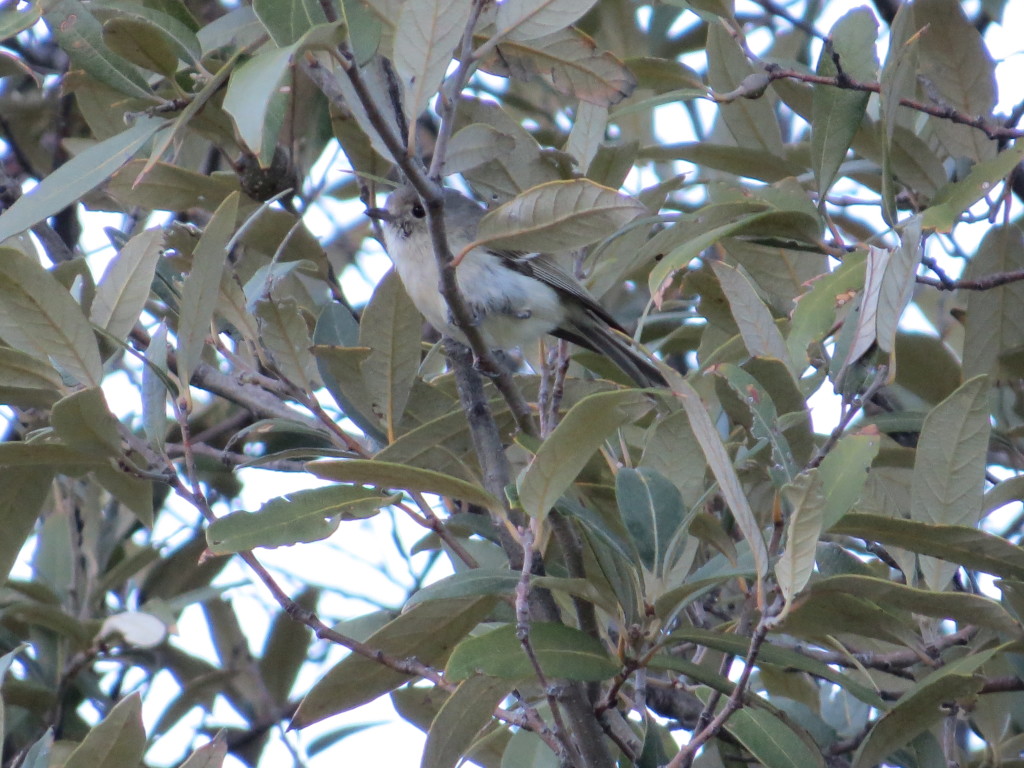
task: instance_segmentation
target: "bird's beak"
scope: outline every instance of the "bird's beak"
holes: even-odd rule
[[[379,221],[390,221],[393,217],[386,209],[380,208],[367,208],[364,212],[365,215],[372,219]]]

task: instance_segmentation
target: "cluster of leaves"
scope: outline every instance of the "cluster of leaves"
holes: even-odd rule
[[[6,176],[0,194],[0,399],[11,415],[0,451],[0,573],[7,574],[30,541],[29,577],[7,579],[0,593],[3,766],[132,766],[191,710],[226,701],[246,720],[182,758],[189,768],[221,765],[227,754],[255,766],[281,722],[301,729],[389,694],[400,716],[427,731],[423,766],[673,765],[1018,765],[1024,737],[1022,518],[996,525],[991,513],[1020,498],[1023,236],[1012,214],[1024,144],[1017,119],[996,117],[995,67],[982,33],[1002,12],[997,1],[969,20],[954,0],[852,9],[823,35],[814,2],[801,18],[767,0],[740,16],[729,2],[640,3],[634,0],[257,0],[242,5],[211,0],[56,0],[0,5],[0,115]],[[656,353],[672,386],[656,393],[628,387],[608,362],[561,344],[524,352],[538,372],[481,381],[463,348],[425,344],[423,323],[392,273],[364,306],[351,306],[337,279],[373,241],[368,222],[340,225],[321,243],[303,221],[327,199],[368,201],[399,169],[428,202],[439,200],[436,180],[454,175],[495,209],[483,221],[479,239],[504,248],[563,250],[592,292]],[[345,523],[382,513],[410,519],[424,528],[414,552],[450,559],[453,575],[414,592],[403,605],[327,625],[317,614],[317,589],[290,596],[252,549],[317,546]],[[255,650],[216,579],[234,552],[281,605],[263,649]],[[240,468],[254,466],[331,481],[239,512]],[[218,654],[210,661],[165,640],[165,627],[200,605]],[[116,254],[98,279],[85,261],[92,211],[119,213],[121,226],[106,232]],[[352,651],[308,689],[295,689],[314,635]],[[178,685],[171,704],[147,733],[140,716],[143,694],[161,669]],[[807,401],[824,387],[840,394],[838,426],[816,435]],[[176,525],[175,496],[207,521],[164,549],[153,527]],[[355,175],[331,186],[317,181],[313,165],[336,146]],[[991,223],[978,249],[963,253],[951,233],[979,220]],[[926,252],[939,241],[966,263],[954,280]],[[125,381],[138,392],[138,409],[108,401]],[[900,326],[911,307],[931,326],[921,333]],[[340,728],[308,746],[311,754],[351,732]],[[434,242],[444,243],[440,212],[428,205]],[[444,287],[456,319],[463,298]],[[690,141],[665,140],[683,122]],[[887,55],[875,58],[884,22]]]

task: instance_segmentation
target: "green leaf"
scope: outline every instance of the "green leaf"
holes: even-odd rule
[[[558,768],[561,764],[553,751],[540,737],[530,731],[518,730],[511,738],[503,755],[500,768]]]
[[[85,738],[71,754],[64,764],[64,768],[122,768],[139,763],[142,759],[146,744],[146,735],[143,727],[140,694],[132,693],[116,704],[99,724],[90,729]]]
[[[815,85],[813,93],[813,101],[811,147],[812,164],[818,184],[821,205],[825,205],[825,197],[836,177],[862,121],[869,99],[870,93],[823,85]],[[875,82],[878,63],[875,54],[875,42],[878,32],[878,26],[873,13],[867,7],[859,7],[844,15],[833,27],[823,48],[817,64],[817,74],[827,77],[836,77],[839,72],[836,61],[846,76],[861,82]]]
[[[850,512],[830,529],[834,533],[858,537],[888,546],[903,548],[916,553],[944,559],[953,564],[1011,579],[1024,579],[1024,550],[1001,537],[967,526],[936,524],[857,512]]]
[[[92,303],[90,315],[91,321],[119,339],[125,339],[138,320],[148,298],[163,244],[163,230],[155,228],[140,233],[128,241],[108,265],[97,287],[96,295]]]
[[[859,497],[867,480],[869,469],[879,451],[881,443],[881,435],[876,432],[865,431],[861,433],[844,435],[822,461],[819,470],[824,487],[825,499],[822,522],[822,530],[829,530],[851,509]]]
[[[494,709],[509,692],[510,685],[507,681],[482,675],[468,678],[462,681],[441,707],[430,726],[421,761],[421,768],[456,768],[463,756],[467,755],[479,732],[491,721]]]
[[[657,471],[649,468],[634,469],[625,467],[616,472],[616,498],[623,521],[627,528],[647,569],[659,576],[665,572],[668,548],[683,522],[685,512],[680,494],[676,487]]]
[[[838,605],[842,597],[855,598],[887,610],[901,611],[941,619],[947,619],[965,624],[976,624],[1015,637],[1019,635],[1021,627],[1000,604],[991,598],[965,593],[930,591],[867,576],[845,575],[823,579],[812,584],[782,627],[784,632],[798,613],[808,610],[815,605]],[[831,628],[820,626],[821,636],[844,630],[837,625]]]
[[[470,170],[490,161],[507,158],[515,148],[515,139],[491,126],[483,123],[473,123],[462,128],[453,135],[449,143],[442,171],[442,177]]]
[[[599,49],[595,41],[576,28],[569,26],[534,40],[505,40],[498,47],[495,56],[482,63],[481,70],[527,82],[541,76],[550,77],[550,85],[559,92],[601,106],[614,105],[630,95],[636,87],[636,79],[620,60],[610,53]],[[501,125],[492,123],[502,131],[507,132]]]
[[[1008,374],[1000,364],[1001,355],[1024,348],[1024,317],[1020,310],[1024,303],[1024,282],[1016,281],[984,291],[968,291],[963,348],[963,376],[968,377],[986,373],[998,376]],[[965,269],[963,279],[977,279],[988,275],[1024,269],[1024,234],[1018,226],[1012,225],[991,227]]]
[[[600,641],[581,631],[561,624],[535,622],[530,625],[529,639],[536,658],[546,677],[590,681],[606,680],[620,671],[619,666],[607,653]],[[507,680],[527,680],[536,678],[534,669],[516,634],[516,627],[507,623],[485,634],[469,638],[455,648],[446,666],[445,675],[447,679],[457,681],[467,679],[476,674],[484,674]]]
[[[677,393],[689,418],[691,427],[703,451],[709,466],[718,483],[723,496],[753,554],[756,572],[759,578],[767,574],[768,555],[763,536],[722,440],[696,390],[688,383],[684,383]]]
[[[823,486],[823,480],[818,470],[812,469],[799,475],[781,490],[789,509],[785,547],[775,566],[775,574],[786,605],[783,610],[783,616],[792,605],[793,599],[807,584],[813,571],[818,540],[822,530],[822,518],[826,502]]]
[[[122,451],[120,434],[117,428],[117,421],[107,406],[102,389],[96,387],[81,390],[69,395],[54,405],[51,415],[51,423],[57,436],[68,445],[85,453],[114,456],[119,455]]]
[[[152,31],[161,35],[174,51],[179,60],[192,64],[198,62],[202,56],[201,46],[192,28],[175,16],[161,10],[134,3],[124,3],[114,8],[94,7],[93,11],[98,18],[105,21],[113,18],[128,19],[146,23]]]
[[[372,350],[361,365],[361,373],[372,411],[384,424],[390,443],[395,440],[398,424],[405,410],[419,368],[421,353],[422,318],[409,298],[396,271],[392,270],[377,286],[360,322],[359,344]]]
[[[342,520],[364,519],[374,515],[380,508],[396,501],[396,497],[387,497],[359,486],[334,485],[321,488],[301,490],[271,499],[254,512],[233,512],[219,518],[208,527],[207,535],[210,551],[216,554],[225,554],[249,550],[259,547],[275,547],[322,540],[333,534]]]
[[[964,179],[950,183],[940,189],[933,199],[931,205],[922,213],[922,226],[927,229],[934,229],[940,232],[949,232],[958,221],[961,215],[975,203],[991,193],[998,182],[1006,178],[1024,158],[1024,142],[1018,141],[1012,146],[1002,151],[994,157],[976,164]]]
[[[43,7],[42,3],[30,3],[26,5],[19,4],[6,6],[0,10],[0,42],[12,38],[36,24],[42,15]]]
[[[797,732],[794,726],[785,722],[779,717],[766,709],[748,706],[737,710],[725,723],[725,729],[750,752],[758,763],[766,768],[824,768],[825,764],[821,752],[806,732]],[[723,697],[718,700],[716,712],[721,711],[727,700]],[[697,693],[706,699],[710,692],[706,690],[701,690]]]
[[[490,596],[457,600],[432,601],[414,606],[365,639],[365,645],[401,661],[413,657],[424,664],[436,665],[444,662],[458,642],[490,612],[496,602]],[[344,712],[369,702],[403,684],[410,677],[386,666],[377,660],[352,653],[328,671],[304,697],[290,724],[290,728],[303,728],[340,712]]]
[[[166,125],[165,121],[145,116],[137,120],[134,126],[79,153],[43,179],[29,192],[20,198],[0,216],[0,243],[20,233],[78,201],[108,178],[143,147],[158,129]]]
[[[650,402],[644,395],[634,391],[614,391],[590,395],[574,405],[542,444],[517,482],[519,501],[529,515],[543,519],[597,450],[615,429],[635,420],[650,409]]]
[[[126,95],[154,102],[158,100],[145,80],[132,63],[111,51],[104,43],[102,26],[85,5],[77,0],[58,0],[48,5],[44,18],[51,33],[61,47],[66,51],[74,67],[81,69],[100,82]]]
[[[798,297],[793,313],[787,345],[792,360],[801,367],[808,363],[808,348],[812,343],[823,340],[835,323],[837,308],[852,298],[853,293],[863,287],[865,279],[866,260],[855,254],[846,258],[840,267],[813,280],[809,290]]]
[[[789,648],[777,646],[767,642],[761,646],[757,659],[757,664],[768,664],[787,671],[797,670],[834,683],[862,701],[877,709],[885,709],[886,705],[873,688],[859,682],[850,675],[840,672],[828,665]],[[746,658],[749,652],[749,638],[731,633],[688,627],[671,632],[669,638],[672,642],[685,643],[690,642],[715,650]]]
[[[276,298],[256,301],[254,313],[259,322],[261,342],[269,353],[274,366],[282,376],[299,388],[311,392],[322,386],[315,360],[310,351],[312,343],[307,325],[296,301],[291,298]]]
[[[383,488],[395,488],[413,491],[419,491],[457,498],[469,503],[474,503],[492,510],[501,508],[500,504],[489,494],[477,485],[438,472],[373,460],[321,460],[307,464],[307,471],[320,478],[342,482],[370,484]]]
[[[33,530],[41,508],[50,491],[55,470],[47,466],[14,468],[0,464],[0,517],[4,522],[4,534],[0,539],[0,578],[6,580],[25,542]]]
[[[234,70],[229,81],[222,107],[234,120],[240,138],[252,153],[259,157],[261,165],[268,166],[273,156],[279,131],[285,116],[287,97],[281,86],[290,69],[291,61],[296,49],[295,45],[284,48],[272,48],[264,51],[246,61]]]
[[[169,390],[167,384],[168,379],[167,358],[167,326],[162,322],[152,336],[146,355],[147,364],[143,366],[141,388],[143,411],[143,428],[150,443],[159,449],[162,449],[167,428],[166,402]]]
[[[111,52],[147,70],[161,74],[167,77],[173,77],[178,67],[178,56],[170,42],[158,27],[140,19],[123,16],[112,18],[102,25],[102,40]]]
[[[646,214],[646,208],[636,200],[587,179],[551,182],[531,188],[484,216],[477,230],[477,243],[485,243],[493,247],[513,248],[517,250],[547,252],[581,247],[614,234],[636,218]]]
[[[741,98],[719,105],[721,118],[740,147],[758,149],[773,157],[780,158],[785,156],[778,119],[774,111],[772,91],[767,91],[763,97],[755,99]],[[742,49],[723,23],[710,23],[707,29],[708,83],[716,93],[723,94],[734,90],[747,77],[755,72]]]
[[[470,17],[471,0],[420,0],[412,3],[403,3],[398,15],[394,38],[392,59],[404,93],[403,109],[408,123],[414,124],[438,89],[452,60],[456,47],[460,44]]]
[[[193,751],[186,761],[181,764],[180,768],[221,768],[228,750],[227,740],[222,729],[214,736],[213,740]]]
[[[856,752],[852,764],[854,768],[870,768],[929,728],[949,716],[944,705],[951,701],[974,698],[985,682],[984,677],[976,671],[998,653],[1005,652],[1007,645],[1002,645],[952,661],[918,682],[900,698],[896,704],[876,722]]]
[[[927,0],[914,6],[914,27],[925,30],[919,40],[920,62],[918,77],[928,82],[933,94],[932,100],[947,105],[967,115],[990,119],[996,103],[995,63],[980,33],[956,0]],[[974,161],[990,159],[997,150],[997,142],[971,126],[957,124],[947,119],[931,117],[927,120],[929,129],[952,157],[966,157]]]
[[[924,522],[973,526],[981,515],[990,425],[987,376],[981,376],[968,381],[928,413],[921,432],[915,461],[912,485],[911,519]],[[956,564],[921,563],[926,581],[934,590],[943,589],[956,570]]]
[[[712,267],[729,302],[729,308],[736,322],[748,351],[752,357],[776,358],[786,363],[788,368],[793,369],[786,344],[766,306],[748,279],[737,269],[719,261],[713,261]]]
[[[570,26],[582,16],[595,4],[596,0],[521,0],[521,2],[503,4],[498,6],[496,19],[497,35],[516,40],[531,40],[551,34]]]
[[[227,257],[227,246],[235,229],[239,199],[239,193],[233,193],[220,205],[207,225],[192,254],[192,265],[182,289],[177,338],[178,354],[178,377],[186,389],[193,373],[200,360],[207,335],[211,332],[211,322],[219,294],[220,277]]]
[[[7,343],[41,361],[50,363],[82,384],[97,386],[102,378],[102,365],[95,337],[79,306],[60,283],[35,260],[15,249],[0,249],[0,335]]]
[[[318,0],[294,0],[282,3],[278,0],[256,0],[252,3],[253,11],[270,34],[276,46],[282,48],[295,42],[313,27],[327,21],[323,9]]]
[[[520,575],[506,569],[477,568],[450,575],[415,592],[406,603],[406,608],[424,601],[484,595],[511,595],[520,580]]]

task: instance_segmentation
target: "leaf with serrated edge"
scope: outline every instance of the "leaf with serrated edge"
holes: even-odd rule
[[[132,238],[108,265],[97,287],[97,291],[91,307],[91,321],[117,338],[125,339],[138,320],[149,294],[163,242],[163,230],[155,228],[143,232]]]
[[[593,454],[615,429],[636,419],[650,409],[650,401],[642,394],[630,391],[613,391],[588,396],[572,407],[555,429],[542,444],[517,483],[519,499],[527,514],[543,519],[574,480]]]
[[[595,4],[596,0],[521,0],[517,2],[506,2],[498,5],[496,24],[499,35],[518,40],[528,40],[538,38],[568,27],[581,17]]]
[[[789,507],[789,519],[787,524],[785,548],[775,567],[775,574],[786,605],[781,615],[785,614],[791,606],[793,598],[807,584],[814,567],[817,542],[822,529],[822,516],[825,504],[822,480],[817,470],[813,469],[796,476],[795,480],[782,489],[782,494]]]
[[[646,213],[646,208],[636,200],[586,179],[545,183],[526,191],[484,216],[477,230],[477,243],[526,251],[550,252],[580,247],[611,235],[636,218]]]
[[[438,89],[452,60],[455,49],[461,40],[470,17],[471,0],[419,0],[404,3],[399,14],[394,39],[393,59],[396,71],[404,87],[405,97],[403,106],[408,122],[414,123]]]
[[[763,536],[725,447],[696,390],[688,383],[684,382],[678,388],[678,396],[685,409],[695,436],[700,444],[711,470],[719,484],[723,496],[752,551],[756,570],[759,579],[767,574],[768,555]]]
[[[0,336],[11,346],[22,351],[43,362],[51,363],[81,383],[96,387],[102,378],[102,365],[95,336],[81,309],[63,286],[35,260],[14,249],[2,248],[0,252]]]
[[[220,278],[227,257],[226,248],[235,228],[239,199],[239,193],[232,193],[218,208],[209,222],[193,252],[191,268],[183,286],[177,338],[178,342],[178,374],[181,381],[186,387],[200,359],[219,293]]]

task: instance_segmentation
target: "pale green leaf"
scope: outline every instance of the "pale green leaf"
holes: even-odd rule
[[[614,391],[590,395],[573,406],[542,444],[517,483],[520,503],[529,515],[544,519],[558,499],[568,488],[593,454],[616,429],[635,420],[650,409],[650,401],[641,393],[630,391]]]
[[[986,374],[1001,375],[1000,356],[1024,348],[1024,313],[1020,312],[1024,304],[1024,282],[1016,281],[987,291],[967,291],[967,306],[963,347],[963,376]],[[1024,269],[1024,235],[1019,227],[1012,225],[991,227],[965,269],[964,279],[975,279],[990,275]]]
[[[866,430],[861,433],[844,435],[822,461],[819,470],[824,486],[826,502],[823,513],[822,528],[827,530],[837,523],[851,509],[863,490],[871,464],[878,454],[881,443],[881,435],[876,432]]]
[[[485,595],[511,595],[520,580],[520,575],[505,568],[500,569],[488,568],[477,568],[452,574],[417,591],[406,603],[406,608],[421,602],[433,600]]]
[[[147,23],[151,29],[160,34],[171,47],[181,61],[191,63],[197,62],[202,56],[201,46],[193,29],[170,13],[135,3],[124,3],[115,8],[93,7],[93,13],[102,21],[117,18],[125,18]]]
[[[359,486],[334,485],[321,488],[305,489],[271,499],[254,512],[233,512],[219,518],[206,529],[210,551],[216,554],[225,554],[249,550],[259,547],[271,548],[321,540],[333,534],[342,520],[364,519],[377,513],[378,509],[396,500]]]
[[[763,535],[721,438],[697,392],[689,383],[684,383],[679,389],[678,395],[689,418],[691,427],[703,451],[709,466],[719,485],[720,490],[753,554],[756,572],[759,577],[766,575],[768,567],[768,554]]]
[[[510,740],[502,758],[500,768],[559,768],[560,764],[557,756],[548,745],[535,734],[525,730],[517,730]]]
[[[219,293],[220,277],[228,256],[226,248],[235,228],[239,199],[238,193],[233,193],[220,205],[207,225],[192,254],[192,265],[183,287],[177,337],[178,355],[177,361],[179,378],[186,387],[200,359],[207,335],[211,333],[211,322]]]
[[[471,0],[418,0],[404,3],[398,16],[394,39],[393,59],[396,71],[404,87],[404,109],[407,121],[414,124],[438,89],[452,60],[456,48],[462,39],[470,16]]]
[[[949,183],[940,189],[933,199],[931,205],[922,213],[922,227],[934,229],[940,232],[949,232],[963,213],[969,209],[973,204],[992,192],[998,182],[1006,178],[1024,158],[1024,141],[1017,141],[1010,147],[1005,149],[995,156],[976,164],[964,179]]]
[[[606,680],[619,672],[619,665],[607,652],[600,641],[577,629],[560,624],[539,622],[530,624],[530,644],[543,672],[547,677],[594,681]],[[467,679],[479,673],[509,680],[536,678],[534,668],[516,634],[516,627],[507,623],[485,634],[469,638],[458,645],[449,659],[445,672],[446,678],[455,681]]]
[[[823,85],[815,85],[814,91],[811,144],[812,162],[822,203],[840,168],[859,128],[869,100],[869,93]],[[846,13],[833,27],[818,60],[816,74],[827,77],[836,77],[839,71],[836,60],[845,75],[861,82],[874,82],[878,65],[874,50],[878,27],[873,13],[865,6]]]
[[[903,548],[913,552],[943,559],[970,569],[985,572],[1007,579],[1024,579],[1024,550],[1003,538],[968,526],[934,524],[879,515],[850,512],[830,529],[834,533],[856,537],[888,546]]]
[[[102,25],[92,14],[87,6],[77,0],[57,0],[48,5],[44,18],[46,23],[55,39],[68,54],[74,67],[80,68],[97,80],[126,95],[152,102],[158,101],[146,81],[132,63],[111,51],[104,43]]]
[[[415,658],[422,663],[432,665],[443,664],[457,643],[484,619],[494,606],[495,599],[490,596],[464,599],[431,601],[414,606],[365,639],[368,648],[385,653],[396,659]],[[330,716],[365,704],[403,684],[409,677],[382,664],[376,659],[352,653],[329,670],[310,690],[303,699],[291,722],[290,728],[303,728]]]
[[[491,721],[494,709],[509,692],[510,684],[506,681],[481,675],[464,679],[440,708],[430,727],[423,750],[421,768],[455,768],[469,751],[479,732]]]
[[[255,0],[252,4],[254,13],[270,34],[275,44],[282,48],[295,42],[313,27],[327,21],[319,0],[291,0],[285,3],[278,0]]]
[[[787,346],[768,309],[749,280],[737,269],[719,261],[713,261],[712,267],[729,302],[729,308],[738,327],[746,348],[752,357],[774,358],[782,361],[792,370],[794,366],[790,360]]]
[[[31,3],[24,5],[19,3],[8,5],[0,9],[0,41],[9,39],[32,27],[41,18],[43,10],[43,3]]]
[[[500,509],[500,504],[489,494],[477,485],[437,472],[380,461],[364,460],[321,460],[307,464],[307,471],[318,477],[335,481],[374,485],[378,487],[419,491],[458,498],[466,502],[478,504],[492,510]]]
[[[158,260],[162,252],[163,240],[163,231],[155,227],[140,233],[131,239],[108,265],[97,287],[96,295],[91,306],[91,321],[115,337],[124,340],[138,321],[149,295]]]
[[[646,569],[657,575],[663,575],[666,564],[665,559],[670,545],[683,522],[685,512],[679,491],[672,483],[655,470],[648,468],[634,469],[625,467],[616,472],[616,499],[622,519],[634,542]]]
[[[122,768],[139,763],[143,756],[146,744],[146,736],[142,721],[141,694],[134,693],[125,697],[109,711],[101,722],[92,728],[64,764],[64,768]]]
[[[80,390],[64,398],[54,405],[51,415],[51,423],[56,434],[66,444],[85,453],[115,456],[122,452],[120,435],[117,426],[117,421],[107,406],[103,392],[98,386]]]
[[[498,5],[496,20],[497,34],[514,40],[530,40],[554,33],[571,25],[582,16],[595,4],[596,0],[521,0],[517,2],[507,2]]]
[[[227,741],[223,730],[217,732],[213,740],[193,751],[186,761],[181,764],[180,768],[221,768],[228,750]]]
[[[576,161],[576,169],[582,173],[588,173],[592,162],[605,138],[608,119],[608,108],[604,105],[595,105],[585,101],[581,101],[575,111],[572,128],[566,143],[565,149]]]
[[[493,127],[483,123],[472,123],[457,131],[450,140],[442,171],[442,177],[464,172],[490,161],[507,158],[515,148],[515,139]]]
[[[802,473],[782,489],[782,495],[788,506],[788,518],[784,551],[775,566],[775,574],[786,605],[784,612],[790,607],[794,598],[808,582],[814,567],[817,542],[822,530],[822,518],[826,502],[822,478],[818,470],[812,469]]]
[[[0,517],[4,522],[4,534],[0,539],[0,578],[6,579],[26,540],[33,530],[42,505],[50,491],[55,468],[46,466],[32,467],[20,466],[16,468],[0,465]]]
[[[78,201],[112,175],[144,146],[158,129],[166,125],[165,121],[155,118],[144,117],[137,120],[134,126],[79,153],[62,165],[0,215],[0,242],[20,233]]]
[[[397,273],[393,269],[378,285],[362,316],[359,333],[359,344],[372,350],[360,366],[366,393],[370,395],[372,412],[384,425],[390,442],[395,439],[398,423],[404,413],[420,363],[421,351],[422,318],[409,298]]]
[[[311,392],[321,386],[320,379],[315,360],[310,350],[312,343],[307,324],[299,309],[297,302],[291,298],[274,298],[256,301],[254,314],[259,324],[260,340],[270,355],[273,365],[284,377],[298,387]]]
[[[261,164],[268,165],[273,156],[279,130],[285,115],[287,94],[282,85],[289,71],[296,44],[287,47],[264,50],[235,69],[230,78],[223,103],[224,110],[233,117],[241,139],[251,152],[259,157]]]
[[[148,364],[143,367],[141,388],[143,411],[143,428],[150,443],[158,449],[162,449],[167,429],[167,417],[166,410],[168,390],[163,379],[168,375],[167,362],[168,343],[167,338],[167,325],[161,324],[153,334],[145,356]],[[159,376],[158,371],[165,375]]]
[[[505,40],[499,45],[495,55],[480,64],[484,71],[524,81],[531,81],[538,77],[550,78],[551,85],[559,92],[601,106],[612,106],[632,94],[636,86],[636,80],[626,66],[610,52],[600,50],[594,40],[576,28],[566,27],[549,35],[531,41]]]
[[[82,384],[97,386],[102,378],[102,365],[95,336],[81,309],[62,285],[35,260],[14,249],[1,249],[0,254],[0,335],[8,344],[40,361],[50,363]]]
[[[634,199],[586,179],[546,183],[526,191],[483,217],[477,230],[477,242],[496,247],[504,247],[527,251],[549,252],[580,247],[612,235],[635,219],[646,214],[646,208]]]
[[[178,57],[172,45],[157,27],[143,20],[125,16],[109,19],[102,27],[102,41],[112,52],[145,69],[169,77],[173,77],[178,67]]]

